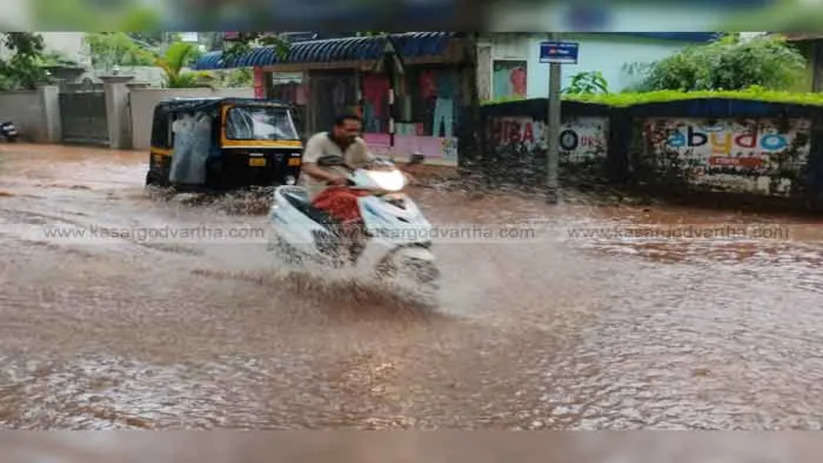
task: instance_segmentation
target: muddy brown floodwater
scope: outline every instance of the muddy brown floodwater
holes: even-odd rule
[[[39,239],[20,233],[24,226],[87,226],[128,227],[145,225],[266,223],[265,214],[229,214],[222,203],[194,206],[166,200],[143,189],[147,154],[93,149],[3,144],[0,151],[0,427],[22,429],[311,429],[322,428],[509,429],[817,429],[823,428],[823,219],[673,207],[545,205],[543,201],[501,194],[480,196],[421,187],[412,193],[435,224],[540,222],[557,227],[610,227],[620,224],[742,224],[777,223],[790,226],[793,235],[787,239],[717,240],[536,239],[435,245],[444,277],[440,309],[427,312],[406,307],[389,297],[336,282],[323,286],[285,276],[263,243],[151,243],[126,239],[84,243]]]

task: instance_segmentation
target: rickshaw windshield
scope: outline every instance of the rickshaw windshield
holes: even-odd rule
[[[284,108],[259,106],[235,106],[228,111],[226,125],[226,138],[233,140],[300,140],[288,110]]]

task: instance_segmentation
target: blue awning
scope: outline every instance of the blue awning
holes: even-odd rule
[[[262,47],[254,49],[247,54],[228,61],[223,60],[222,52],[211,52],[203,55],[194,65],[194,70],[207,70],[249,67],[260,67],[291,63],[319,63],[376,60],[383,55],[384,39],[378,35],[369,37],[355,37],[307,41],[292,43],[288,54],[283,60],[279,57],[274,47]],[[444,54],[454,33],[434,32],[416,32],[396,34],[391,35],[401,57],[406,58],[437,56]]]

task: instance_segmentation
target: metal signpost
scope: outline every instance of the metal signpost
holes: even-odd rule
[[[548,150],[547,157],[547,201],[553,204],[557,202],[558,184],[558,169],[559,151],[558,142],[561,124],[561,64],[577,64],[579,47],[578,43],[553,40],[540,43],[540,63],[550,63],[550,74],[547,143]],[[556,39],[558,35],[552,34],[552,38]]]

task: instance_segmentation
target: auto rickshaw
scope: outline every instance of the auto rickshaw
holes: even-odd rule
[[[161,102],[155,107],[151,137],[150,164],[146,180],[147,185],[171,186],[186,190],[222,190],[256,186],[296,184],[301,168],[303,145],[295,125],[290,106],[271,100],[230,98],[179,98]]]

